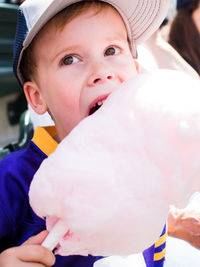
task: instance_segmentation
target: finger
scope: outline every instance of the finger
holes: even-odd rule
[[[42,264],[46,266],[52,266],[55,262],[55,257],[53,253],[48,249],[39,245],[23,245],[25,246],[18,247],[19,251],[17,251],[18,257],[21,261],[26,262],[33,262]]]
[[[47,236],[49,232],[46,230],[43,231],[38,234],[31,237],[24,242],[23,245],[38,245],[42,244],[42,243],[45,239]]]

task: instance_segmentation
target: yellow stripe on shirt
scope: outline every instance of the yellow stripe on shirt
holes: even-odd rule
[[[52,137],[55,135],[56,131],[55,127],[53,126],[49,126],[47,127],[37,127],[34,133],[32,140],[38,147],[44,153],[48,156],[53,152],[54,152],[58,144]]]
[[[154,261],[158,261],[164,258],[166,253],[166,248],[164,248],[161,252],[155,253],[154,254]]]
[[[167,234],[166,232],[165,234],[161,236],[155,244],[155,248],[159,247],[160,246],[166,242]]]

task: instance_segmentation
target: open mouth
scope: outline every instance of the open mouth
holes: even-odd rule
[[[94,114],[103,104],[103,101],[99,101],[90,109],[89,114],[90,115]]]
[[[101,107],[108,96],[109,94],[106,95],[98,97],[95,101],[93,101],[89,108],[89,112],[88,114],[89,116],[93,114]]]

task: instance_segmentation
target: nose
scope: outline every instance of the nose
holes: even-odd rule
[[[110,80],[114,80],[115,78],[116,77],[114,72],[110,66],[109,68],[109,65],[98,62],[94,67],[94,64],[91,68],[91,74],[89,75],[88,82],[90,86],[92,86],[104,83]]]

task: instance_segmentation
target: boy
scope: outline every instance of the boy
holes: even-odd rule
[[[105,2],[97,1],[42,0],[27,0],[22,4],[19,14],[19,20],[15,44],[14,70],[19,81],[23,87],[27,100],[37,114],[42,114],[48,111],[55,123],[55,128],[50,127],[36,129],[34,136],[26,149],[12,154],[0,162],[1,195],[0,200],[0,248],[2,252],[0,259],[0,266],[51,266],[55,260],[51,251],[40,246],[47,233],[41,231],[45,229],[45,221],[35,215],[28,203],[28,193],[30,182],[41,163],[50,153],[54,151],[57,145],[81,120],[95,112],[101,106],[108,95],[122,82],[136,75],[139,71],[139,66],[136,60],[135,42],[140,42],[149,37],[158,27],[164,18],[167,11],[167,0],[135,0],[131,2],[127,0],[117,0]],[[162,266],[164,258],[165,234],[165,229],[163,235],[156,245],[145,251],[144,256],[147,266]],[[93,266],[94,262],[101,257],[84,256],[58,257],[54,266]],[[20,246],[26,239],[35,234],[37,235]]]

